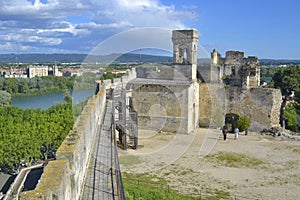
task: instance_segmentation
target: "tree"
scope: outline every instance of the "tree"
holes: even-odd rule
[[[28,109],[24,110],[14,106],[0,107],[0,164],[12,168],[14,164],[18,163],[22,160],[28,163],[35,158],[38,159],[41,155],[41,148],[44,144],[47,148],[46,154],[53,154],[60,145],[72,127],[74,122],[71,103],[64,103],[53,106],[47,110],[35,109]]]
[[[72,103],[72,98],[69,91],[67,90],[65,90],[64,93],[64,101],[68,103]]]
[[[18,84],[16,78],[6,78],[4,82],[4,84],[3,89],[7,91],[8,93],[12,94],[17,93],[18,89]]]
[[[236,127],[242,132],[249,128],[250,126],[250,120],[246,117],[239,117],[237,121],[236,122]]]
[[[11,96],[8,92],[1,90],[0,91],[0,106],[9,106],[11,103]]]
[[[292,90],[296,92],[296,95],[299,95],[300,89],[300,66],[289,66],[291,67],[283,68],[282,68],[275,73],[272,79],[274,82],[274,87],[276,88],[280,88],[283,94],[285,95],[287,91],[292,91]]]
[[[19,79],[18,88],[18,93],[25,93],[29,91],[29,89],[28,84],[26,79],[21,79],[20,81]]]
[[[286,108],[284,114],[286,126],[286,128],[293,131],[297,131],[298,127],[297,114],[297,108],[296,110],[297,105],[295,104],[289,104]]]

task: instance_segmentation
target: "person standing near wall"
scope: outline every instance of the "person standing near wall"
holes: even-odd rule
[[[224,140],[226,140],[228,129],[226,125],[225,124],[222,128],[222,131]]]

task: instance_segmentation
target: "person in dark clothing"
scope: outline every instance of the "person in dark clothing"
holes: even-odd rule
[[[222,129],[223,137],[225,141],[227,136],[228,130],[228,129],[226,125],[224,125]]]

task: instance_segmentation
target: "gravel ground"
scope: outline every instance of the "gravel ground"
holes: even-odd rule
[[[191,194],[199,194],[200,190],[203,195],[212,195],[218,191],[224,191],[229,192],[230,197],[236,196],[237,199],[298,199],[300,195],[300,142],[296,141],[268,136],[262,136],[256,132],[251,132],[246,136],[242,133],[236,141],[233,134],[228,134],[228,139],[224,141],[220,131],[215,129],[198,129],[195,134],[187,135],[144,131],[140,131],[139,146],[138,150],[119,151],[122,171],[133,173],[148,173],[156,176],[165,178],[168,182],[170,187],[182,193]],[[244,164],[240,166],[231,166],[216,159],[211,159],[212,155],[218,154],[220,152],[247,156],[251,159],[260,161],[262,163],[252,166],[247,166],[247,161],[237,160],[234,162]]]

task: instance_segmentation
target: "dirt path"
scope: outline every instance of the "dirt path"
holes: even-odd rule
[[[133,173],[149,173],[166,179],[169,183],[170,187],[183,193],[194,194],[202,193],[208,195],[221,191],[229,192],[230,196],[236,195],[238,199],[297,199],[300,195],[300,142],[271,137],[261,136],[256,133],[250,132],[248,136],[241,134],[238,140],[234,140],[234,135],[229,134],[227,140],[223,141],[219,130],[209,129],[200,129],[193,135],[178,135],[167,133],[159,133],[140,139],[139,143],[141,147],[137,152],[131,150],[120,152],[122,170]],[[221,161],[215,157],[225,155],[225,161]],[[234,156],[240,156],[237,160]]]

